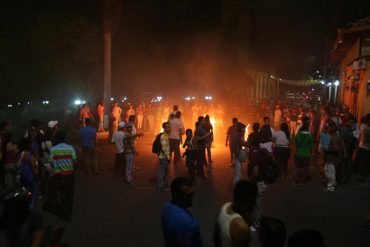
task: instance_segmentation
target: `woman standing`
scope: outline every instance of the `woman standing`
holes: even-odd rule
[[[290,148],[290,142],[291,140],[289,128],[287,123],[283,122],[280,126],[280,130],[272,132],[273,139],[275,143],[274,154],[275,161],[276,161],[279,167],[280,174],[278,175],[284,180],[287,176],[288,161],[290,156],[291,151]]]
[[[307,182],[308,176],[309,166],[310,160],[312,156],[312,151],[314,143],[312,134],[309,132],[309,128],[310,124],[308,121],[304,121],[295,139],[296,151],[295,158],[296,174],[294,183],[302,185]]]
[[[213,125],[211,124],[209,115],[206,115],[205,118],[205,125],[207,132],[209,132],[210,133],[208,137],[207,137],[205,141],[206,141],[206,147],[208,159],[208,172],[210,172],[211,168],[212,159],[211,154],[211,149],[213,141]]]

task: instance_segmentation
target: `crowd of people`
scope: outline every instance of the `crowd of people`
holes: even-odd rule
[[[224,109],[220,105],[216,107],[212,104],[185,103],[181,108],[177,105],[170,107],[169,103],[147,101],[136,105],[129,104],[122,108],[116,101],[112,104],[108,118],[108,141],[115,144],[116,154],[114,168],[115,178],[123,177],[127,184],[134,185],[133,172],[140,168],[135,160],[137,139],[145,133],[151,134],[160,132],[153,142],[152,151],[158,158],[157,189],[165,191],[171,190],[173,199],[162,210],[162,220],[167,246],[202,246],[198,224],[185,208],[191,207],[191,199],[197,179],[205,182],[212,173],[212,150],[217,123],[217,132],[226,135],[226,144],[230,152],[230,166],[233,170],[233,202],[224,204],[216,221],[215,234],[215,246],[244,246],[246,242],[257,242],[264,246],[284,246],[261,243],[269,242],[274,230],[279,231],[281,243],[285,243],[285,233],[284,224],[276,219],[267,219],[261,216],[261,198],[269,183],[286,180],[290,176],[289,161],[294,158],[293,181],[294,185],[305,185],[310,178],[309,169],[311,165],[320,167],[325,192],[334,192],[337,187],[350,181],[353,173],[369,175],[368,160],[370,156],[370,113],[358,122],[354,116],[349,113],[348,108],[329,105],[301,105],[287,104],[283,102],[261,102],[257,105],[245,102],[247,116],[235,117],[231,118],[231,125],[226,129]],[[42,201],[44,210],[51,211],[67,222],[71,219],[74,189],[74,171],[77,160],[76,149],[71,145],[66,144],[66,132],[58,130],[58,121],[49,121],[46,126],[34,118],[23,137],[15,142],[10,129],[10,122],[1,122],[1,177],[1,189],[8,192],[21,186],[28,190],[31,196],[27,202],[27,208],[31,210],[37,199]],[[99,175],[100,171],[97,159],[97,132],[105,131],[104,124],[104,101],[100,101],[95,111],[91,111],[88,104],[83,105],[80,110],[79,150],[88,175]],[[176,169],[184,157],[189,176],[185,178],[174,179],[170,187],[168,176],[171,161]],[[19,222],[11,228],[10,239],[16,242],[21,227]],[[246,162],[248,166],[246,177],[249,181],[242,180],[242,165]],[[256,230],[260,228],[259,237],[253,237]],[[174,235],[174,231],[179,231],[179,236]],[[305,232],[302,236],[313,232]]]

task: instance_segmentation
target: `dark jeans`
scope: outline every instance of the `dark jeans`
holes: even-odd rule
[[[178,139],[171,139],[170,137],[169,141],[170,147],[170,155],[172,158],[172,154],[174,151],[174,163],[176,163],[180,161],[181,159],[180,146],[179,148],[180,144],[180,140]]]
[[[274,148],[274,154],[275,160],[279,167],[280,173],[279,175],[282,176],[282,175],[286,177],[287,175],[288,162],[290,155],[291,151],[289,147],[278,147],[278,146]]]
[[[73,200],[74,192],[74,174],[56,174],[51,177],[49,185],[49,189],[48,193],[47,204],[58,214],[62,216],[70,217],[72,213]]]
[[[195,150],[193,151],[188,151],[186,155],[186,166],[188,169],[189,177],[192,183],[194,183],[195,174],[196,164],[196,152]]]
[[[198,176],[203,179],[205,178],[204,171],[204,167],[207,166],[206,155],[205,151],[206,149],[206,145],[201,143],[198,143],[198,148],[196,156],[196,165],[198,173]]]
[[[309,165],[310,159],[309,157],[297,157],[296,155],[295,160],[296,171],[295,182],[298,183],[303,183],[307,182],[308,178]]]
[[[115,164],[114,168],[114,172],[115,176],[123,176],[123,174],[125,163],[125,156],[124,152],[120,153],[116,153]]]

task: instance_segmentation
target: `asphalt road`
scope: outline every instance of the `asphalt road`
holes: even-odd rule
[[[112,171],[114,160],[115,147],[102,138],[99,142],[99,148],[98,159],[102,174],[97,176],[85,174],[81,165],[77,169],[74,204],[74,210],[72,221],[68,223],[63,222],[50,213],[44,212],[44,219],[46,224],[62,224],[67,228],[62,240],[70,246],[122,246],[129,247],[164,246],[160,222],[160,210],[163,205],[170,197],[169,192],[158,191],[156,187],[157,159],[151,152],[151,146],[154,136],[150,135],[140,139],[137,146],[139,154],[136,164],[142,168],[135,173],[136,186],[130,186],[124,183],[122,179],[114,179]],[[339,187],[335,193],[325,193],[318,174],[318,168],[312,166],[311,171],[313,178],[306,186],[293,186],[291,179],[269,186],[263,197],[263,214],[280,218],[285,222],[288,231],[288,235],[297,230],[305,228],[312,228],[320,230],[324,235],[329,247],[370,247],[370,179],[355,177],[351,184]],[[229,157],[228,150],[222,145],[216,144],[214,149],[212,174],[206,182],[197,181],[197,187],[191,212],[200,221],[201,233],[205,246],[213,246],[212,235],[214,220],[217,213],[222,204],[231,199],[231,185],[233,170],[229,166]],[[171,178],[180,175],[186,175],[184,161],[176,171],[171,165]],[[242,174],[246,174],[246,166]]]

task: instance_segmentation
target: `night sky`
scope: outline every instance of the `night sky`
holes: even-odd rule
[[[237,61],[238,51],[235,44],[248,40],[249,44],[250,60],[248,65],[256,69],[270,72],[289,79],[305,79],[328,62],[327,58],[334,38],[336,28],[369,15],[370,9],[369,1],[300,0],[234,1],[243,3],[238,11],[229,11],[225,6],[232,1],[223,0],[199,0],[181,1],[187,4],[185,8],[178,8],[175,0],[123,0],[121,16],[117,24],[112,44],[112,70],[113,92],[118,95],[130,94],[155,93],[162,90],[178,90],[180,84],[183,90],[211,90],[229,80],[242,82],[252,80],[242,72],[242,65]],[[3,1],[0,13],[0,67],[1,101],[37,99],[41,97],[53,98],[81,95],[92,98],[100,97],[103,74],[103,48],[101,22],[101,0],[80,1],[60,1]]]

